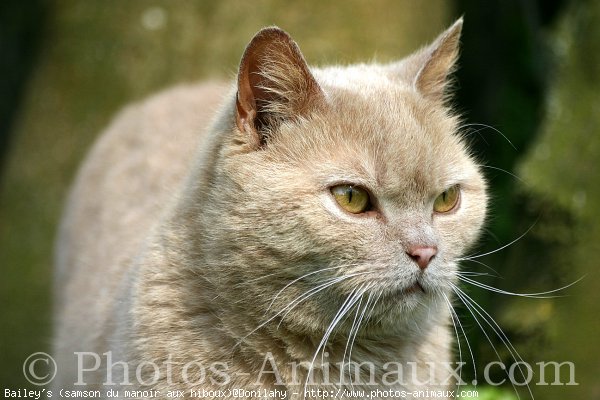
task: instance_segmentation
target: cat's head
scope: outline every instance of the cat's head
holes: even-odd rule
[[[236,301],[249,304],[249,314],[306,330],[323,330],[341,314],[363,313],[374,324],[403,326],[402,320],[420,324],[435,303],[446,307],[444,296],[456,278],[457,260],[478,237],[486,212],[486,186],[479,168],[469,153],[458,131],[459,121],[447,105],[446,86],[457,56],[462,19],[458,21],[428,46],[397,63],[309,69],[295,42],[278,27],[261,30],[246,48],[239,71],[236,103],[231,115],[233,128],[227,135],[216,164],[206,219],[212,224],[207,244],[220,267],[218,282],[222,291],[234,291]]]

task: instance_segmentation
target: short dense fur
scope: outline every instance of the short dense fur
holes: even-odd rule
[[[458,121],[445,102],[447,76],[455,64],[462,21],[457,22],[428,47],[397,63],[309,69],[295,43],[281,30],[270,27],[258,33],[245,51],[234,92],[218,84],[179,87],[127,108],[101,137],[78,175],[60,232],[57,256],[57,322],[55,350],[60,365],[56,387],[72,387],[78,378],[75,352],[111,352],[112,362],[125,361],[131,370],[130,388],[177,389],[277,388],[296,398],[315,397],[301,392],[310,371],[312,388],[443,389],[451,386],[443,368],[436,369],[434,382],[420,385],[414,380],[392,386],[380,384],[387,362],[417,363],[417,378],[426,377],[429,362],[438,365],[451,361],[449,294],[459,258],[476,238],[486,214],[485,182],[457,132]],[[330,187],[345,182],[369,189],[377,210],[354,216],[342,210],[331,196]],[[225,364],[231,381],[182,379],[183,365],[192,361]],[[340,380],[337,363],[350,357],[353,362],[374,364],[376,385]],[[433,199],[450,186],[459,184],[462,192],[458,208],[444,215],[432,212]],[[172,362],[168,378],[163,370],[156,380],[145,369],[140,377],[151,386],[139,385],[133,371],[140,362]],[[407,253],[411,246],[434,246],[438,252],[426,269],[420,269]],[[88,389],[108,382],[104,363],[97,371],[83,374]],[[280,382],[271,373],[258,376],[268,358],[278,368]],[[112,382],[121,382],[124,378],[121,367],[112,370]],[[322,343],[340,309],[345,313]],[[336,282],[320,291],[310,291],[325,282]],[[424,291],[413,290],[417,281]]]

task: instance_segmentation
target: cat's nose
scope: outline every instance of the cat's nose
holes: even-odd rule
[[[409,257],[416,262],[420,269],[426,269],[431,261],[437,253],[437,247],[433,246],[414,246],[409,248],[406,253]]]

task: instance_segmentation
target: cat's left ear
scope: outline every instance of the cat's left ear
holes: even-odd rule
[[[236,106],[236,125],[252,148],[258,148],[263,146],[282,122],[304,116],[317,106],[324,98],[323,92],[310,71],[308,66],[296,43],[286,32],[276,27],[268,27],[258,32],[247,46],[241,61],[238,76],[238,86]]]
[[[415,89],[425,97],[435,101],[443,101],[449,76],[453,71],[459,52],[459,45],[463,22],[462,16],[450,27],[436,38],[433,43],[417,52],[401,62],[397,65],[400,69],[404,79],[409,79]]]

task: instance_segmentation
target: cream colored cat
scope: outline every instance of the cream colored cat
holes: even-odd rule
[[[456,281],[457,260],[477,237],[486,211],[485,182],[457,130],[458,119],[445,103],[446,82],[456,60],[462,20],[458,21],[428,46],[397,63],[309,68],[294,41],[279,28],[263,28],[245,49],[234,90],[215,83],[177,87],[124,110],[101,137],[81,169],[68,202],[58,244],[55,353],[60,365],[54,388],[118,390],[118,396],[167,398],[170,390],[180,390],[185,397],[323,398],[323,390],[347,398],[389,398],[387,391],[451,390],[455,379],[450,330],[450,284]]]

